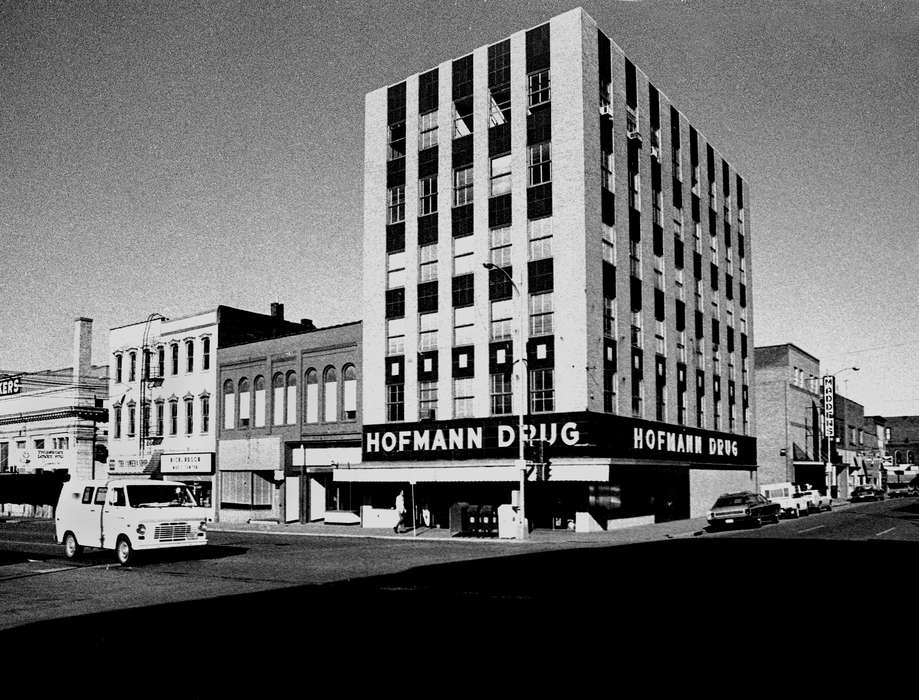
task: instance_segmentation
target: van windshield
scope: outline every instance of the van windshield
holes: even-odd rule
[[[152,484],[130,485],[126,487],[130,506],[138,508],[173,507],[194,507],[198,505],[187,487],[164,484]]]

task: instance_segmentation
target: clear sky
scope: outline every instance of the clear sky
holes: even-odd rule
[[[94,361],[108,362],[108,328],[144,319],[152,311],[176,317],[222,304],[268,313],[271,301],[284,302],[287,318],[325,325],[359,319],[364,94],[580,5],[751,183],[755,345],[794,342],[820,359],[825,372],[856,364],[862,371],[840,375],[840,387],[872,413],[919,415],[919,1],[671,0],[557,2],[513,0],[245,2],[0,2],[0,369],[29,371],[70,365],[74,317],[94,318]]]

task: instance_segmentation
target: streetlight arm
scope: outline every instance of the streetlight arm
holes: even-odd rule
[[[516,283],[503,267],[501,267],[493,263],[487,262],[483,263],[483,267],[489,270],[497,270],[501,272],[506,277],[513,287],[519,297],[521,294],[520,289]]]

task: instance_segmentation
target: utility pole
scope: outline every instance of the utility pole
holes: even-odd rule
[[[498,270],[507,278],[518,297],[518,310],[517,337],[514,342],[514,365],[518,374],[517,388],[519,413],[518,422],[518,458],[515,465],[519,475],[518,513],[518,539],[528,539],[525,504],[525,491],[527,476],[527,466],[524,449],[525,421],[525,413],[528,408],[527,375],[525,341],[526,300],[522,294],[520,288],[503,268],[489,262],[482,265],[489,270]]]

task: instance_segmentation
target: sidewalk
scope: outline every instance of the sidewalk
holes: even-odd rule
[[[398,534],[389,529],[363,528],[353,525],[329,525],[319,522],[303,524],[299,523],[258,522],[240,523],[212,522],[208,526],[210,532],[258,532],[269,534],[303,536],[431,541],[467,543],[472,542],[487,544],[492,543],[525,545],[530,544],[579,544],[610,545],[698,536],[704,534],[706,519],[701,517],[692,519],[642,525],[599,532],[579,533],[569,530],[536,529],[531,532],[526,540],[460,536],[451,536],[450,529],[421,527]]]
[[[527,540],[507,539],[492,537],[451,536],[448,528],[429,528],[421,527],[398,534],[387,528],[364,528],[354,525],[338,525],[316,522],[304,524],[268,521],[241,523],[211,522],[208,527],[211,532],[256,532],[281,535],[399,540],[408,540],[468,543],[473,542],[486,544],[493,543],[525,545],[530,544],[578,544],[611,545],[693,537],[707,535],[705,528],[708,522],[704,516],[695,518],[621,528],[599,532],[579,533],[569,530],[538,529],[531,532]],[[849,501],[834,498],[833,510],[850,506]]]

